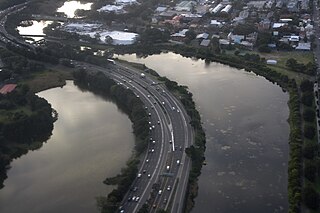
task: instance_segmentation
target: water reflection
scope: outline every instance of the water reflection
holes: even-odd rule
[[[39,41],[40,40],[44,38],[42,37],[38,37],[40,35],[45,35],[43,31],[44,28],[48,26],[48,25],[52,23],[52,21],[42,21],[30,20],[28,25],[24,26],[18,26],[17,29],[20,35],[29,35],[26,37],[31,38],[35,41]],[[32,35],[36,35],[37,37],[33,37]]]
[[[108,194],[113,188],[101,183],[105,178],[118,174],[130,156],[133,149],[134,139],[130,122],[127,116],[120,112],[113,103],[105,101],[89,92],[82,92],[69,81],[65,87],[52,89],[40,92],[39,96],[46,98],[59,113],[59,120],[55,123],[52,137],[40,150],[32,151],[11,163],[12,168],[8,172],[8,179],[4,182],[5,186],[0,192],[0,213],[19,213],[30,212],[34,213],[78,212],[97,212],[95,197]]]
[[[194,95],[194,99],[201,114],[207,136],[206,160],[208,164],[204,166],[199,181],[199,192],[193,212],[211,212],[220,213],[257,212],[261,213],[280,212],[286,212],[288,207],[287,200],[287,177],[288,143],[289,126],[286,120],[288,116],[288,109],[287,105],[288,97],[279,87],[254,74],[216,63],[205,64],[203,60],[196,61],[171,53],[167,53],[139,59],[132,55],[120,56],[119,58],[135,62],[143,63],[147,66],[155,70],[160,74],[187,86]]]
[[[86,10],[90,10],[93,3],[86,3],[84,4],[79,1],[66,1],[63,6],[57,9],[57,12],[61,12],[66,14],[68,18],[74,18],[75,16],[75,11],[79,9]]]

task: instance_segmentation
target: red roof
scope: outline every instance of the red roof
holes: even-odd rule
[[[15,84],[8,84],[4,85],[0,90],[1,95],[2,94],[6,94],[11,92],[15,89],[17,85]]]

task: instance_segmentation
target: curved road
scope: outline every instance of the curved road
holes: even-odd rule
[[[191,163],[184,150],[192,144],[194,139],[192,129],[189,123],[190,121],[180,101],[168,91],[166,87],[147,74],[142,78],[139,70],[125,66],[119,63],[115,65],[111,64],[106,68],[101,67],[79,62],[77,62],[77,66],[86,68],[87,70],[105,73],[109,77],[113,79],[120,85],[131,90],[142,100],[149,115],[149,125],[151,137],[147,151],[142,158],[138,175],[131,188],[122,202],[120,211],[127,212],[137,212],[146,202],[151,208],[149,212],[155,212],[159,209],[164,209],[173,212],[182,212],[183,208]]]
[[[184,152],[185,148],[190,146],[194,141],[193,131],[189,123],[189,117],[185,111],[183,105],[174,95],[170,93],[164,85],[157,81],[154,77],[147,74],[142,79],[140,71],[126,66],[119,63],[111,64],[106,68],[80,62],[76,62],[77,66],[84,67],[91,71],[102,72],[109,77],[115,80],[118,84],[130,89],[142,100],[149,115],[150,140],[147,151],[141,158],[141,161],[138,174],[132,185],[131,189],[126,195],[118,212],[138,212],[142,205],[146,203],[150,206],[149,212],[155,212],[160,209],[163,209],[173,213],[181,213],[183,209],[191,162]],[[22,10],[26,4],[21,4],[9,8],[0,12],[0,40],[4,43],[13,43],[18,46],[22,46],[29,49],[35,49],[32,45],[19,40],[7,33],[4,27],[5,22],[8,15]]]

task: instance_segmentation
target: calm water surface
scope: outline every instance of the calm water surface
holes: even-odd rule
[[[52,21],[40,21],[32,20],[32,25],[28,26],[18,26],[17,29],[20,35],[45,35],[43,31],[44,28],[48,26],[48,25],[52,23]],[[44,38],[45,37],[37,37],[27,36],[33,39],[34,41],[38,41]]]
[[[280,87],[271,83],[263,78],[247,72],[216,63],[206,64],[201,60],[196,61],[173,53],[167,53],[143,58],[138,58],[134,55],[119,56],[119,58],[142,63],[155,70],[160,74],[187,86],[194,95],[194,99],[201,114],[207,136],[207,149],[205,154],[207,165],[203,167],[199,182],[199,192],[193,213],[237,213],[241,212],[254,213],[287,212],[288,205],[287,200],[287,171],[289,126],[286,120],[289,114],[287,105],[288,95],[282,91]]]
[[[108,194],[113,189],[101,182],[106,178],[118,174],[131,155],[134,145],[131,123],[127,116],[118,110],[115,104],[104,100],[88,92],[82,92],[69,80],[64,88],[56,88],[41,92],[38,95],[47,99],[59,113],[59,118],[55,124],[52,137],[38,150],[32,151],[11,163],[11,168],[8,172],[8,179],[4,182],[5,186],[0,192],[0,213],[23,213],[27,212],[38,213],[75,212],[80,213],[97,212],[95,197]]]
[[[86,10],[90,10],[93,3],[86,3],[84,4],[79,1],[66,1],[63,6],[57,9],[57,12],[61,12],[66,14],[68,18],[74,18],[75,16],[75,11],[79,9]]]

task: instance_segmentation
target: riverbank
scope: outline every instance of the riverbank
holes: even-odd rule
[[[35,73],[30,76],[24,80],[23,79],[22,83],[27,84],[34,93],[35,93],[46,90],[52,88],[58,87],[62,87],[66,84],[66,80],[73,80],[73,74],[72,76],[73,69],[67,68],[63,66],[59,65],[61,66],[56,66],[38,73]]]

